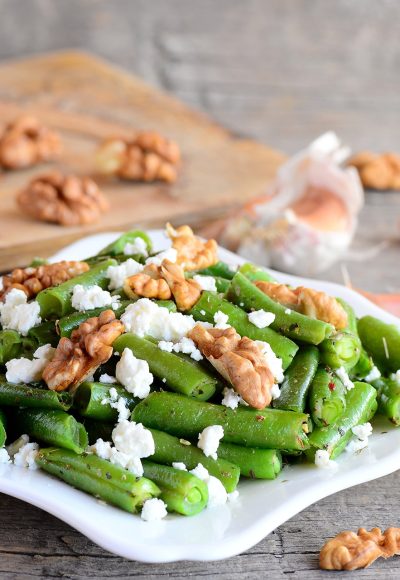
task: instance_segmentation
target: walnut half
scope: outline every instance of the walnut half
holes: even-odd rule
[[[175,229],[171,224],[167,223],[166,230],[168,235],[172,242],[172,247],[176,249],[178,254],[176,262],[188,271],[207,268],[215,264],[218,260],[218,253],[217,255],[218,246],[216,241],[212,239],[205,241],[195,235],[190,227],[186,225],[181,226]]]
[[[109,204],[95,182],[87,177],[81,178],[73,175],[63,176],[59,171],[35,177],[17,196],[17,203],[22,211],[39,220],[56,223],[66,226],[90,224],[98,220],[103,212],[109,209]]]
[[[62,337],[59,342],[53,359],[45,368],[43,372],[43,378],[50,390],[61,391],[68,389],[73,391],[91,374],[111,357],[113,350],[111,345],[124,331],[124,325],[115,318],[115,314],[111,309],[103,311],[98,317],[89,318],[73,331],[70,338]]]
[[[246,337],[241,338],[239,334],[231,327],[224,329],[211,328],[207,329],[198,323],[188,334],[202,353],[223,377],[227,380],[249,405],[257,409],[262,409],[269,405],[272,399],[271,392],[274,382],[274,377],[258,344],[254,341]]]

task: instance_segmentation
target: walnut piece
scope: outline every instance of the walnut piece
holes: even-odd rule
[[[49,161],[57,157],[61,151],[61,142],[58,134],[43,126],[40,123],[35,117],[28,115],[23,115],[7,125],[0,136],[0,166],[6,169],[20,169],[35,165],[41,162]]]
[[[23,290],[29,299],[33,298],[43,289],[58,285],[80,274],[89,270],[89,266],[86,262],[74,261],[63,261],[52,264],[42,265],[37,267],[19,268],[15,269],[10,273],[3,276],[3,288],[0,294],[0,301],[4,300],[5,296],[11,289],[16,288]]]
[[[262,281],[256,281],[255,284],[262,292],[274,300],[285,306],[295,310],[307,316],[321,320],[331,324],[338,330],[345,328],[347,326],[348,318],[347,314],[342,305],[334,298],[323,292],[304,287],[299,287],[292,289],[285,285]]]
[[[271,392],[274,382],[274,377],[258,344],[254,341],[246,337],[241,338],[239,334],[231,327],[225,329],[205,328],[201,325],[197,324],[188,334],[202,353],[223,377],[227,380],[249,405],[257,409],[262,409],[269,405],[272,399]]]
[[[354,570],[367,567],[380,557],[388,558],[400,554],[400,528],[392,528],[387,529],[382,535],[380,528],[373,528],[370,532],[364,528],[360,528],[357,534],[350,531],[343,531],[334,538],[326,542],[320,553],[320,568],[328,570]]]
[[[86,176],[82,178],[72,175],[64,176],[57,171],[34,178],[17,196],[17,203],[21,210],[34,218],[44,221],[56,223],[67,226],[92,223],[98,220],[101,214],[109,209],[109,204],[95,182]]]
[[[189,310],[197,302],[200,297],[202,290],[199,284],[194,280],[185,278],[184,271],[182,267],[177,264],[173,263],[168,260],[164,260],[160,266],[161,274],[169,287],[179,310]]]
[[[161,268],[154,264],[149,264],[139,273],[125,279],[123,289],[128,297],[134,299],[138,296],[157,299],[166,300],[171,298],[171,291],[166,281],[162,278],[160,269]]]
[[[361,181],[364,187],[379,190],[396,189],[400,189],[400,155],[393,153],[376,154],[366,151],[357,154],[350,159],[348,163],[356,168],[360,176]]]
[[[176,249],[178,253],[177,261],[184,269],[188,271],[206,268],[215,264],[218,260],[217,252],[218,248],[217,242],[212,239],[205,241],[195,235],[190,227],[186,225],[181,226],[175,229],[171,224],[167,223],[166,228],[167,234],[172,242],[172,247]]]
[[[50,390],[63,391],[67,389],[73,391],[102,364],[111,357],[113,350],[111,345],[124,331],[124,325],[115,318],[115,313],[110,309],[101,312],[99,316],[88,319],[72,332],[70,338],[62,337],[59,342],[53,359],[45,368],[43,372],[43,378]]]
[[[96,164],[98,169],[102,174],[116,176],[122,179],[147,182],[162,181],[172,183],[176,181],[180,159],[180,151],[178,145],[173,141],[167,139],[156,132],[140,132],[131,140],[120,138],[111,138],[104,141],[98,150],[96,158]]]

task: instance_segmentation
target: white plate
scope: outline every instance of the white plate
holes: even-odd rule
[[[338,491],[388,474],[400,468],[400,429],[393,428],[387,420],[376,423],[369,447],[357,455],[345,453],[338,459],[339,467],[336,471],[319,469],[312,465],[286,466],[275,481],[242,481],[239,485],[239,499],[224,506],[208,510],[191,518],[170,514],[164,521],[151,523],[143,522],[140,518],[103,504],[91,497],[44,473],[6,465],[0,465],[0,491],[28,502],[45,510],[66,522],[107,550],[124,557],[150,563],[160,563],[186,559],[195,560],[216,560],[233,556],[253,546],[278,526],[314,502]],[[336,284],[279,274],[279,278],[286,282],[314,287],[345,299],[353,306],[358,315],[372,314],[387,322],[399,324],[399,320],[380,309],[356,293]],[[116,238],[117,233],[95,235],[82,239],[59,252],[52,259],[81,259],[93,254]],[[227,251],[221,249],[220,258],[234,265],[242,263],[242,259]],[[159,250],[168,243],[160,231],[151,231],[152,238]]]

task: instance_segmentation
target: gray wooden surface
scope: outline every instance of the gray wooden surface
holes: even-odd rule
[[[235,131],[254,137],[291,153],[328,128],[334,129],[355,148],[389,149],[400,150],[399,135],[400,46],[398,39],[400,3],[395,0],[241,0],[112,0],[0,0],[0,58],[5,59],[50,50],[78,47],[90,50],[141,75],[147,80],[172,92],[188,103],[204,110]],[[329,577],[317,569],[317,554],[325,539],[346,528],[400,525],[400,490],[396,474],[337,494],[305,510],[248,552],[225,561],[213,563],[182,563],[153,566],[130,562],[110,555],[55,518],[16,500],[0,495],[0,577],[6,579],[41,577],[95,578],[161,577],[180,578],[296,578],[309,579]],[[345,261],[354,284],[369,290],[400,291],[398,222],[400,211],[400,196],[396,194],[369,194],[351,259]],[[400,558],[376,563],[372,569],[353,573],[336,574],[335,578],[349,577],[394,579],[400,577]],[[387,239],[391,240],[388,248],[377,256],[366,259],[365,247],[373,247]],[[337,264],[323,276],[336,281],[341,281],[341,269]]]

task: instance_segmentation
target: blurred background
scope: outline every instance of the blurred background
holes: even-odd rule
[[[154,86],[171,93],[188,105],[206,113],[239,137],[250,137],[288,155],[294,154],[325,131],[332,130],[355,152],[370,150],[376,153],[400,150],[398,128],[400,119],[399,88],[400,47],[395,29],[400,16],[400,4],[394,0],[296,0],[218,0],[167,0],[112,0],[0,0],[0,57],[2,61],[68,49],[84,50],[101,57],[137,75]],[[398,225],[400,201],[396,191],[376,192],[369,192],[360,215],[360,224],[349,252],[322,274],[310,272],[338,282],[349,275],[353,284],[375,291],[396,292],[400,290],[398,270]],[[373,263],[375,275],[365,275]],[[92,99],[96,99],[96,86],[94,82]]]

